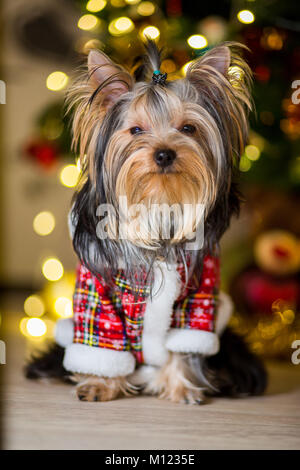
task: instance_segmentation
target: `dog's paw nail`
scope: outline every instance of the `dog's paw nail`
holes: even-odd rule
[[[79,400],[84,401],[85,396],[83,395],[78,395]]]

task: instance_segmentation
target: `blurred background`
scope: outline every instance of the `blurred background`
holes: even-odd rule
[[[5,296],[5,309],[21,312],[19,330],[31,343],[51,336],[56,318],[70,316],[72,311],[72,295],[76,262],[67,230],[67,215],[80,170],[76,155],[71,153],[68,120],[64,116],[63,99],[74,70],[83,63],[90,48],[99,48],[119,62],[130,67],[135,56],[141,53],[143,40],[146,34],[166,48],[162,69],[170,79],[184,75],[186,65],[220,42],[234,40],[245,44],[250,50],[246,57],[254,73],[254,98],[256,111],[252,116],[249,142],[241,159],[241,188],[245,199],[240,218],[233,221],[223,240],[222,280],[224,289],[230,292],[236,304],[236,311],[231,326],[246,336],[253,350],[266,357],[290,359],[293,340],[300,339],[300,219],[299,215],[300,161],[300,37],[299,3],[292,0],[242,0],[205,2],[186,0],[147,1],[141,0],[16,0],[2,2],[1,21],[2,26],[1,78],[6,84],[6,104],[1,104],[1,238],[1,289]],[[235,87],[243,77],[237,66],[229,70],[230,79]]]

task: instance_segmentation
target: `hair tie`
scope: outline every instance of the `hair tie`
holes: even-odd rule
[[[157,84],[164,85],[165,85],[167,77],[167,73],[162,74],[160,70],[155,70],[153,73],[152,80],[155,85]]]

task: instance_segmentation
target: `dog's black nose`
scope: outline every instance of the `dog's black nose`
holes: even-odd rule
[[[163,168],[164,168],[171,165],[175,159],[176,157],[176,153],[174,150],[170,149],[160,149],[155,152],[154,157],[155,161],[157,165]]]

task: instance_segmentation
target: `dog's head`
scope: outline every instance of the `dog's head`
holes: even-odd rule
[[[168,81],[167,76],[160,71],[160,53],[153,42],[148,42],[146,55],[132,75],[101,52],[91,51],[88,57],[88,71],[84,79],[76,83],[70,93],[71,103],[76,105],[73,123],[74,145],[79,147],[81,158],[84,162],[87,179],[81,197],[100,204],[104,202],[117,206],[120,196],[127,198],[128,205],[143,204],[148,208],[152,205],[204,205],[206,219],[221,203],[225,213],[230,194],[232,169],[243,151],[248,131],[247,114],[251,106],[249,87],[251,79],[249,68],[236,52],[238,45],[221,45],[212,49],[191,64],[183,78]],[[172,238],[180,243],[195,222],[192,214],[185,218],[189,228],[185,227]],[[145,236],[142,242],[147,246],[158,246],[157,241],[152,245]]]

